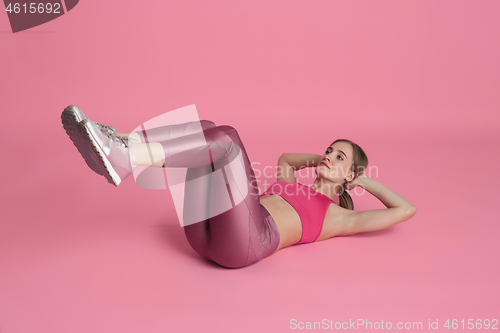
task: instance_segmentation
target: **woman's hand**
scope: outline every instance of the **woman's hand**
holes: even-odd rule
[[[361,172],[356,179],[348,183],[347,184],[346,188],[347,190],[351,190],[358,186],[360,186],[363,188],[365,188],[364,183],[364,179],[365,181],[368,177],[363,173],[365,172]]]

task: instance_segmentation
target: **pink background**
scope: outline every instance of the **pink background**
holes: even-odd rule
[[[499,1],[294,1],[161,1],[147,2],[82,0],[71,12],[41,26],[12,35],[5,11],[0,13],[2,179],[0,237],[0,333],[179,332],[288,332],[291,320],[348,322],[363,319],[373,322],[419,322],[439,321],[439,332],[447,319],[500,319],[498,189],[500,80]],[[89,170],[61,126],[60,113],[69,104],[78,104],[90,118],[127,131],[164,112],[195,103],[201,118],[236,127],[257,170],[274,165],[282,152],[320,153],[338,137],[357,141],[379,172],[369,174],[417,206],[417,214],[410,220],[385,230],[288,247],[253,265],[238,270],[224,269],[201,258],[189,245],[179,225],[169,191],[140,189],[130,177],[117,189]],[[354,198],[357,210],[384,208],[383,204],[367,192]],[[263,190],[273,179],[272,173],[258,176]],[[308,185],[310,178],[299,179]]]

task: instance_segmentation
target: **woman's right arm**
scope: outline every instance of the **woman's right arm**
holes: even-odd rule
[[[295,171],[300,170],[304,168],[311,167],[317,167],[319,159],[321,155],[302,153],[283,153],[278,160],[277,181],[296,182]]]

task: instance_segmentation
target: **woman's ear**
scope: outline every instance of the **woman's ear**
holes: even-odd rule
[[[346,180],[349,182],[351,182],[354,178],[355,174],[352,172],[347,178]]]

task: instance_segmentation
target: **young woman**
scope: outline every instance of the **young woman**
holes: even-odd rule
[[[184,216],[190,219],[190,224],[185,224],[184,229],[188,242],[198,254],[225,267],[232,268],[248,266],[287,246],[320,241],[337,236],[380,230],[410,219],[416,212],[416,207],[408,201],[377,181],[366,176],[364,172],[368,164],[367,156],[358,145],[348,140],[338,139],[328,146],[323,155],[294,153],[283,153],[278,160],[278,179],[260,196],[254,172],[245,149],[236,130],[229,126],[216,126],[212,121],[204,120],[155,128],[151,130],[117,134],[114,127],[91,121],[78,106],[70,105],[62,113],[62,122],[67,133],[91,169],[104,177],[115,186],[133,173],[137,165],[164,168],[188,168],[187,177],[192,183],[186,182]],[[355,212],[351,196],[345,191],[353,189],[359,185],[380,200],[388,208]],[[310,187],[297,182],[295,171],[307,167],[314,167],[317,177]],[[212,188],[223,188],[215,196]],[[224,204],[226,208],[213,213],[215,207],[220,209]]]

